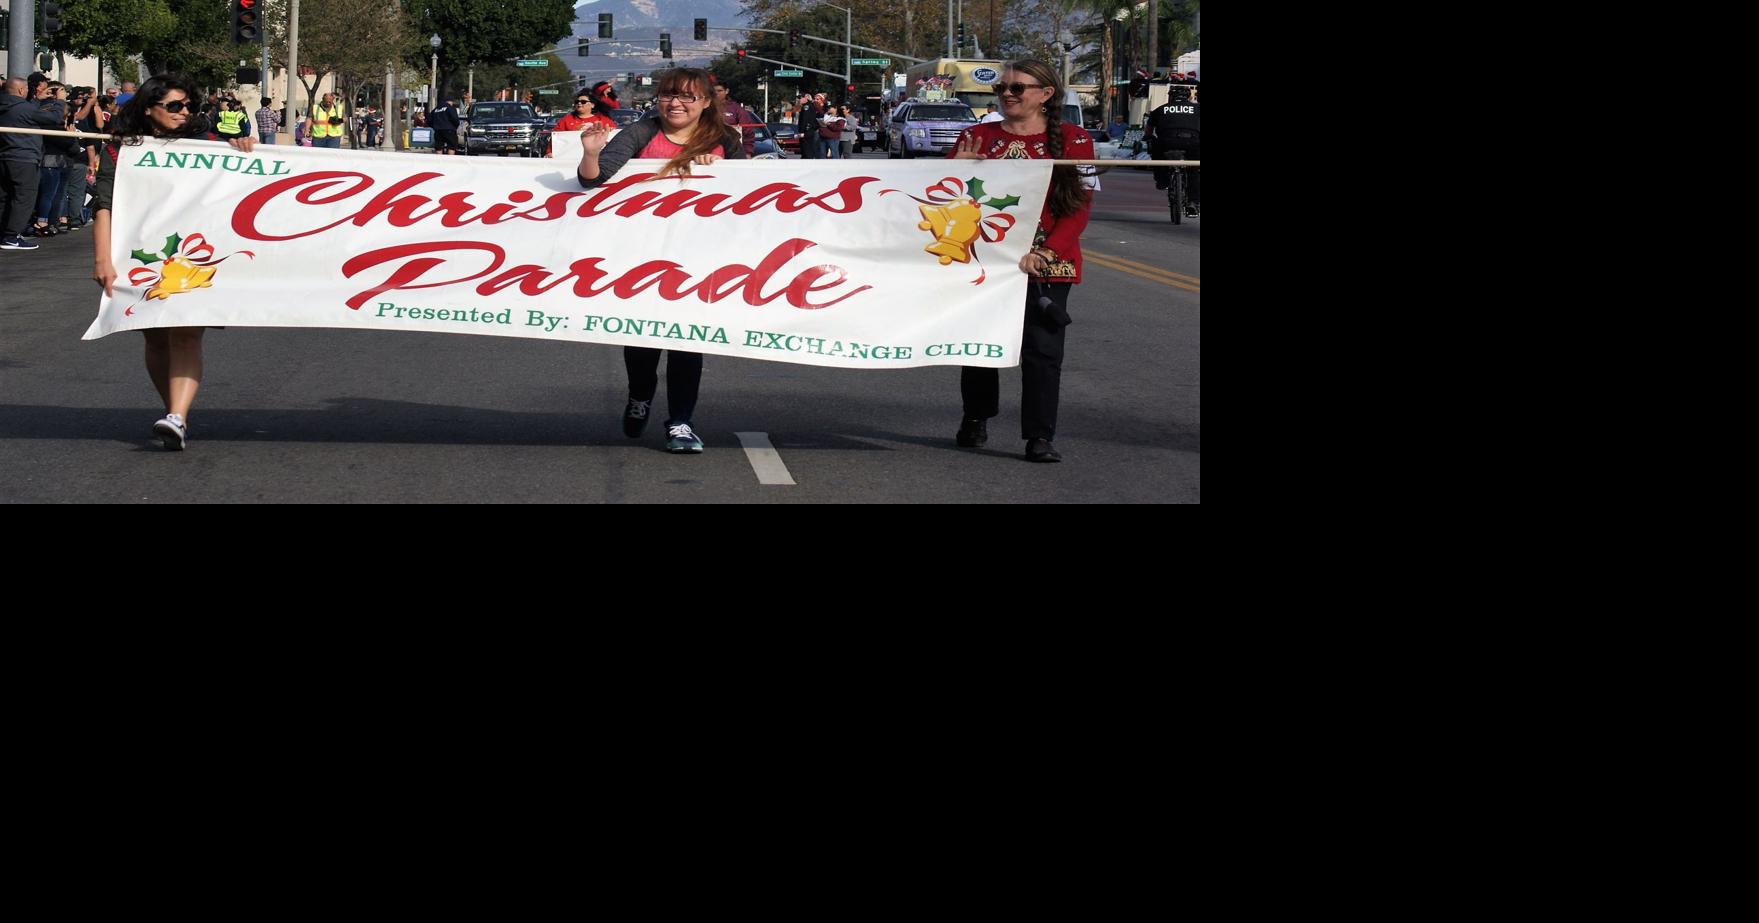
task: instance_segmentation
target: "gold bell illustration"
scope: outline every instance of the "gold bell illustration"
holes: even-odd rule
[[[919,210],[926,220],[918,224],[919,229],[931,231],[938,240],[925,248],[925,252],[938,256],[940,264],[944,266],[955,260],[967,264],[971,258],[971,247],[981,233],[982,211],[971,198],[962,198],[948,205],[920,205]]]
[[[167,299],[174,294],[186,293],[199,288],[211,287],[211,279],[217,270],[213,267],[200,267],[182,257],[176,257],[166,261],[161,277],[146,295],[147,299]]]

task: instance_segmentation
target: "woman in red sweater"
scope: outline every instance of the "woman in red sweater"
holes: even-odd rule
[[[1089,220],[1091,198],[1074,166],[1054,167],[1048,195],[1031,250],[1020,262],[1019,268],[1035,280],[1028,290],[1021,349],[1022,386],[1022,438],[1026,440],[1025,459],[1034,462],[1061,462],[1052,442],[1055,434],[1065,327],[1071,322],[1066,309],[1072,285],[1080,282],[1081,262],[1079,239]],[[1060,117],[1065,92],[1058,72],[1048,64],[1033,60],[1011,61],[995,85],[1004,120],[966,128],[949,159],[1093,159],[1092,139],[1080,126],[1065,124]],[[986,420],[999,414],[999,369],[965,367],[961,378],[964,418],[955,440],[962,447],[979,447],[987,442]]]

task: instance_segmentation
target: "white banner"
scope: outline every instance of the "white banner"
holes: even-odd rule
[[[268,145],[246,155],[215,143],[150,141],[121,149],[113,208],[112,258],[120,277],[85,338],[141,328],[221,325],[400,329],[637,345],[827,366],[893,368],[946,364],[1004,367],[1016,365],[1028,279],[1016,267],[1032,242],[1051,170],[1043,161],[727,161],[695,169],[693,178],[652,180],[660,161],[632,161],[610,184],[582,190],[571,161],[391,154]]]

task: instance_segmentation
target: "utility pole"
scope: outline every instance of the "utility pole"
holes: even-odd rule
[[[287,79],[288,83],[286,106],[288,123],[286,127],[291,135],[298,122],[298,112],[296,91],[299,87],[298,72],[298,32],[299,0],[291,0],[289,17]]]
[[[25,77],[35,69],[35,0],[12,0],[9,25],[7,70],[10,76]]]
[[[954,0],[948,0],[947,29],[947,58],[956,58],[957,55],[954,50],[954,36],[955,32],[954,13]]]

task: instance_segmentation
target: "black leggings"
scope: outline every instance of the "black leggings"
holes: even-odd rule
[[[699,353],[626,346],[624,350],[629,396],[635,400],[652,401],[656,394],[658,383],[657,371],[662,352],[669,352],[667,371],[668,426],[691,421],[697,401],[703,367],[703,356]]]
[[[1021,439],[1054,439],[1059,401],[1061,364],[1064,353],[1066,327],[1049,328],[1035,303],[1042,293],[1066,310],[1072,283],[1032,283],[1028,286],[1020,359],[1022,376]],[[960,378],[965,418],[992,419],[999,414],[999,370],[995,368],[964,367]]]

